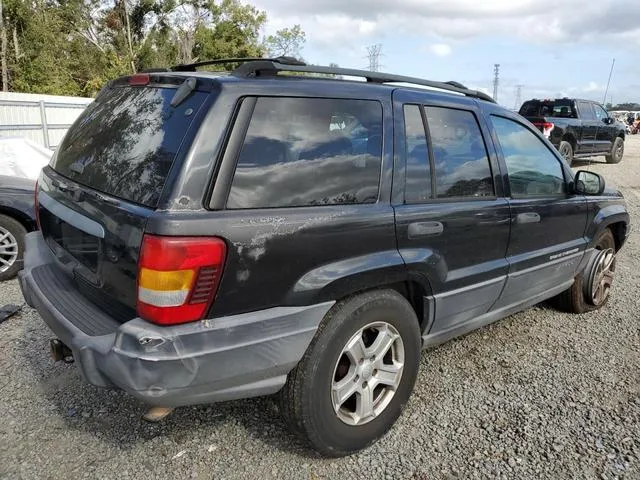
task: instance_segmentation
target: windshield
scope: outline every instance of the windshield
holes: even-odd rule
[[[84,111],[66,135],[56,154],[52,167],[61,174],[79,183],[94,189],[132,202],[150,207],[156,206],[168,175],[184,137],[207,94],[196,91],[176,107],[169,105],[176,92],[176,88],[136,87],[116,87],[106,91]]]

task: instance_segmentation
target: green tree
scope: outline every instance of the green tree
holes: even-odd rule
[[[2,0],[3,11],[0,26],[0,38],[2,71],[6,73],[6,86],[13,91],[92,96],[110,79],[147,68],[168,66],[213,58],[243,56],[262,56],[266,50],[260,39],[260,32],[266,21],[265,13],[237,0]]]
[[[624,103],[618,104],[612,107],[612,110],[619,110],[636,111],[640,111],[640,103],[628,102]]]
[[[269,35],[265,41],[265,45],[268,52],[271,57],[288,56],[300,59],[301,51],[306,41],[306,35],[299,24],[297,24],[290,28],[286,28],[279,30],[273,35]]]

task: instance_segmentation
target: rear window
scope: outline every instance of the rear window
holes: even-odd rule
[[[377,201],[382,152],[382,107],[379,102],[364,100],[264,97],[258,99],[238,160],[226,208],[235,209],[264,208],[369,203]]]
[[[83,185],[125,200],[150,207],[155,207],[181,143],[207,93],[195,91],[185,100],[176,107],[171,107],[170,102],[176,92],[175,88],[133,87],[116,87],[106,91],[84,111],[65,137],[57,152],[53,167],[59,173]]]
[[[571,100],[561,99],[563,100],[533,101],[525,102],[521,108],[519,113],[523,116],[528,117],[545,117],[568,118],[577,118],[575,109]]]

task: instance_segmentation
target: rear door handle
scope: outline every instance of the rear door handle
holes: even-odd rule
[[[521,213],[517,215],[517,223],[519,224],[540,223],[541,219],[540,215],[538,213],[532,212],[528,212],[524,213]]]
[[[433,236],[442,234],[444,230],[444,226],[441,222],[434,221],[430,222],[417,222],[409,224],[408,231],[408,238],[417,238],[427,236]]]

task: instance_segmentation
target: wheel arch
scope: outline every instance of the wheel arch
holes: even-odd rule
[[[30,216],[19,210],[6,206],[0,205],[0,214],[12,218],[18,222],[29,232],[36,230],[36,223]]]
[[[431,285],[428,279],[421,275],[410,274],[396,249],[392,252],[380,252],[372,256],[369,255],[355,259],[350,259],[322,266],[306,274],[296,283],[287,296],[286,304],[295,305],[320,303],[326,301],[340,301],[349,297],[380,289],[390,289],[399,293],[409,302],[416,314],[422,331],[428,329],[433,322],[435,311]]]
[[[627,233],[628,225],[626,222],[620,221],[609,224],[606,228],[610,229],[613,235],[615,243],[616,251],[617,253],[623,245],[627,237]]]
[[[574,153],[576,153],[577,144],[577,140],[575,136],[572,132],[565,132],[562,137],[561,139],[562,141],[566,141],[571,144]]]
[[[609,229],[613,234],[616,246],[616,251],[619,251],[624,244],[628,235],[629,215],[624,206],[619,204],[614,204],[603,208],[598,212],[588,228],[587,237],[590,239],[589,246],[593,248],[598,237],[604,230]]]

